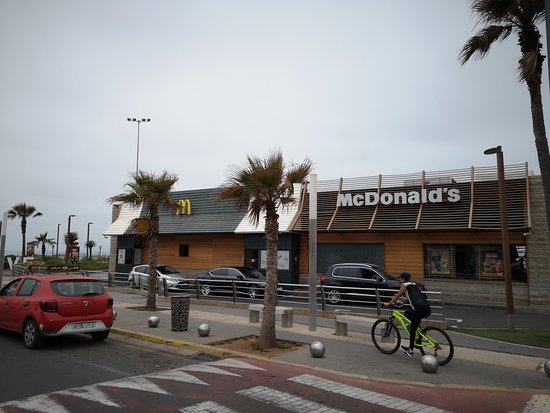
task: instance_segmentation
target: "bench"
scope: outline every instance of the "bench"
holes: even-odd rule
[[[350,315],[346,314],[335,314],[335,336],[348,336],[348,324],[357,325],[366,327],[370,329],[374,323],[378,319],[366,317]]]
[[[289,328],[293,327],[293,308],[289,307],[275,306],[275,313],[282,315],[281,322],[281,326],[284,328]],[[263,312],[263,304],[249,304],[249,323],[258,323],[260,318],[260,312]]]

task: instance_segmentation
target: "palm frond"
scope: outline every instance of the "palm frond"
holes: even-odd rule
[[[478,34],[470,38],[465,45],[459,55],[459,60],[461,64],[465,64],[471,58],[482,58],[487,55],[493,43],[507,39],[513,30],[513,25],[499,26],[493,25],[484,28],[478,32]]]

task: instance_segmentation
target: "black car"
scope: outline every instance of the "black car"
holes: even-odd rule
[[[376,289],[379,289],[379,295],[388,297],[393,295],[400,288],[401,284],[399,278],[389,274],[383,269],[375,264],[363,263],[338,263],[330,266],[320,280],[325,292],[326,297],[331,304],[346,303],[351,304],[358,301],[363,301],[376,302]],[[419,284],[422,290],[424,285]],[[382,302],[389,301],[382,299]]]
[[[246,294],[251,298],[255,298],[259,295],[263,295],[265,287],[265,276],[261,271],[248,267],[229,266],[225,267],[219,267],[211,270],[205,273],[197,274],[196,278],[202,295],[209,295],[212,290],[217,290],[230,292],[235,284],[238,291]]]

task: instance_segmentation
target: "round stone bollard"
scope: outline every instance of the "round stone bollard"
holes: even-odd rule
[[[550,377],[550,360],[546,360],[544,363],[544,370],[547,376]]]
[[[420,365],[421,365],[423,371],[427,373],[436,373],[439,365],[436,358],[430,355],[423,355],[420,361]]]
[[[159,324],[159,317],[157,316],[150,316],[148,319],[148,326],[152,328],[157,327]]]
[[[203,323],[198,326],[198,332],[199,336],[204,337],[208,336],[210,333],[210,327],[207,323]]]
[[[315,341],[311,343],[309,347],[311,355],[316,358],[322,358],[324,355],[325,351],[325,347],[323,343],[319,341]]]

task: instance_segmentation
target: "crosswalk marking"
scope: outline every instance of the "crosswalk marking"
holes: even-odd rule
[[[347,413],[344,411],[331,408],[319,403],[310,401],[294,395],[276,390],[263,386],[257,386],[249,389],[238,391],[237,393],[261,402],[271,404],[295,413],[309,413],[313,412],[320,413]]]
[[[120,405],[112,401],[106,393],[105,393],[95,385],[63,391],[56,393],[56,394],[72,396],[95,402],[108,406],[120,408]]]
[[[224,406],[212,401],[207,401],[183,408],[179,410],[182,413],[238,413],[238,412],[230,408]]]
[[[237,368],[253,370],[264,371],[265,369],[253,365],[238,359],[230,358],[222,359],[209,363],[212,367],[213,366],[232,367]]]
[[[183,371],[177,370],[171,370],[165,371],[147,376],[150,378],[162,379],[176,381],[185,383],[189,383],[208,386],[209,384],[198,378],[194,376]]]
[[[26,410],[34,412],[45,413],[70,413],[65,407],[56,401],[52,399],[47,395],[40,395],[38,396],[31,397],[18,402],[17,405],[20,409]],[[6,411],[1,407],[9,404],[7,403],[3,403],[0,407],[0,411],[2,412]],[[9,403],[10,405],[13,403]]]
[[[325,390],[334,393],[346,396],[373,404],[395,409],[404,412],[414,413],[420,410],[432,413],[445,413],[446,411],[438,408],[388,395],[348,385],[334,381],[325,379],[309,374],[304,374],[288,380],[298,383]]]
[[[162,394],[169,395],[170,393],[164,390],[146,378],[144,377],[132,377],[134,378],[113,381],[105,383],[107,385],[111,387],[123,388],[139,390],[149,392]]]

